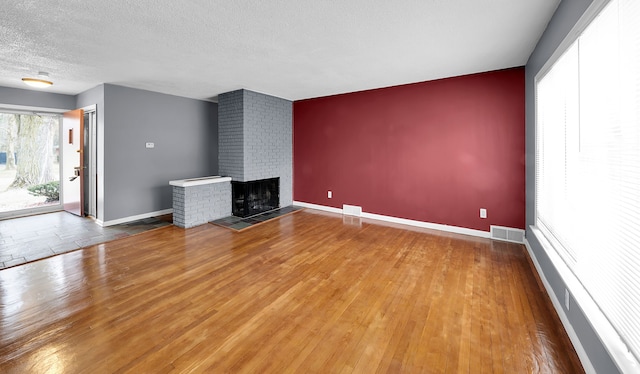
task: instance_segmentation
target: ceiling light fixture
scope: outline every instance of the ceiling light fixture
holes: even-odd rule
[[[22,78],[22,81],[26,84],[33,87],[38,88],[47,88],[54,84],[52,82],[48,80],[49,76],[49,74],[45,72],[39,72],[38,75],[39,78],[27,78],[29,77]]]

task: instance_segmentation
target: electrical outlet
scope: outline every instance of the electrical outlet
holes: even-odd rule
[[[146,148],[154,148],[155,146],[156,145],[152,142],[148,142],[145,144]]]
[[[327,196],[330,200],[332,197],[332,191],[329,190],[327,194]]]
[[[568,289],[565,288],[565,306],[567,310],[568,312],[570,308],[570,295]]]
[[[480,218],[486,219],[487,217],[487,210],[484,208],[480,208]]]

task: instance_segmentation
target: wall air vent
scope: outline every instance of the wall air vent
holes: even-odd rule
[[[500,226],[491,225],[490,229],[491,231],[491,239],[500,240],[518,243],[524,243],[524,237],[525,231],[520,229],[513,228]]]
[[[343,204],[343,214],[353,216],[360,217],[362,213],[362,208],[359,206],[355,206]]]

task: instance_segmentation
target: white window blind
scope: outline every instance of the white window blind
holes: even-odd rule
[[[640,0],[612,0],[553,65],[545,75],[536,82],[536,225],[566,262],[637,359],[640,359]]]

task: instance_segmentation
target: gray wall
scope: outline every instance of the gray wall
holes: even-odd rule
[[[0,104],[19,105],[43,108],[64,109],[70,110],[75,108],[75,96],[51,93],[44,91],[35,91],[31,90],[5,87],[0,87]]]
[[[102,123],[104,134],[104,222],[171,208],[172,204],[172,189],[168,181],[217,174],[217,107],[215,103],[191,99],[113,85],[104,84],[104,119]],[[155,142],[155,149],[145,149],[145,142]]]
[[[534,80],[537,74],[589,6],[593,0],[563,0],[554,15],[531,56],[525,68],[526,72],[526,219],[527,229],[526,236],[547,280],[550,284],[558,300],[564,300],[564,291],[566,286],[553,264],[531,231],[530,226],[535,223],[535,103]],[[570,310],[565,312],[572,326],[579,338],[594,367],[598,373],[617,373],[618,370],[580,308],[574,303]]]
[[[219,121],[220,135],[219,139],[220,159],[220,175],[229,176],[238,181],[248,181],[280,177],[280,206],[288,206],[293,203],[292,176],[292,102],[284,99],[247,90],[238,90],[219,95]]]

